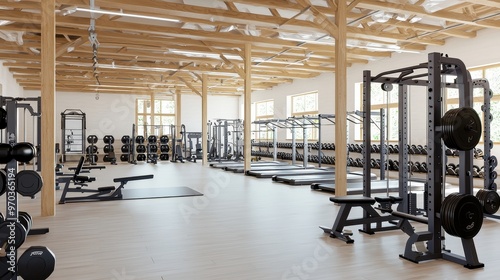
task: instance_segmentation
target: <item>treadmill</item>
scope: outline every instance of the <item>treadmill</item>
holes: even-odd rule
[[[327,173],[313,175],[291,176],[276,176],[272,177],[273,181],[281,182],[286,183],[292,185],[309,185],[315,183],[335,183],[335,172],[325,172]],[[363,178],[363,172],[348,172],[347,175],[347,183],[356,182],[362,182]],[[373,181],[377,178],[375,174],[371,173],[370,177]]]
[[[297,169],[275,170],[261,170],[263,171],[253,170],[253,169],[246,172],[246,175],[253,176],[259,178],[271,178],[275,176],[281,176],[302,175],[306,175],[329,174],[334,174],[334,168],[308,168],[306,169],[302,167]]]

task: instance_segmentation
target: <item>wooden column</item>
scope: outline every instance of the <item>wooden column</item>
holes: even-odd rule
[[[347,93],[347,79],[346,75],[347,71],[346,48],[346,36],[347,6],[346,1],[342,0],[337,1],[337,12],[335,18],[335,24],[337,25],[338,31],[335,42],[335,119],[336,123],[335,128],[335,157],[336,161],[335,168],[335,196],[347,195],[347,136],[347,103],[346,99]]]
[[[45,0],[41,1],[41,82],[41,114],[41,173],[44,184],[41,194],[41,216],[53,216],[56,214],[55,203],[55,171],[54,173],[55,162],[55,89],[55,0]]]
[[[182,110],[181,106],[182,106],[181,96],[181,92],[180,88],[176,88],[175,92],[176,112],[176,125],[177,129],[176,130],[177,134],[176,137],[177,139],[181,139],[181,128],[182,120],[181,116]]]
[[[207,107],[208,102],[207,97],[208,99],[208,78],[207,74],[202,74],[202,131],[202,165],[208,165],[208,160],[207,158],[209,146],[208,148],[208,129],[207,125],[208,121],[208,105]]]
[[[251,49],[252,47],[250,43],[246,43],[244,53],[245,54],[244,61],[245,70],[244,89],[244,170],[251,170],[250,162],[251,164],[251,86],[252,82],[251,77]]]

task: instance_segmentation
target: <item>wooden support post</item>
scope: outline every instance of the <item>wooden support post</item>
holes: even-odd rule
[[[337,2],[337,12],[335,18],[335,23],[338,29],[337,35],[335,39],[335,119],[336,123],[335,128],[335,157],[336,161],[335,168],[335,196],[347,195],[347,136],[347,104],[346,100],[347,92],[347,81],[346,74],[347,70],[346,49],[346,36],[347,6],[346,1],[340,0]]]
[[[252,47],[250,43],[246,43],[244,53],[245,54],[244,61],[245,70],[244,89],[244,170],[251,170],[251,136],[251,87],[252,83],[251,76],[251,49]]]
[[[208,113],[207,106],[208,102],[207,98],[208,94],[208,78],[207,74],[202,74],[202,139],[202,165],[205,165],[204,166],[208,165],[208,157],[207,159],[208,153],[208,129],[207,125],[208,121]]]
[[[55,205],[55,174],[54,170],[55,164],[55,91],[55,53],[56,49],[55,38],[55,0],[45,0],[41,1],[41,82],[42,80],[41,89],[41,135],[41,174],[44,184],[41,194],[41,216],[55,216],[56,212]]]
[[[177,130],[176,128],[177,133],[176,137],[177,139],[181,139],[181,131],[182,117],[181,119],[182,110],[181,106],[182,106],[182,100],[181,92],[180,88],[176,88],[175,92],[176,112],[176,124]]]

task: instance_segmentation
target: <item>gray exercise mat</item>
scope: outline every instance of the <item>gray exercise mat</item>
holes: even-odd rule
[[[188,187],[168,187],[164,188],[150,188],[142,189],[144,188],[138,189],[122,189],[123,200],[143,199],[164,198],[180,197],[195,196],[202,196],[203,194],[192,189]]]

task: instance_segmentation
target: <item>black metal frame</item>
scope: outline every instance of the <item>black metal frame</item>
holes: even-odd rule
[[[428,136],[428,149],[427,162],[428,170],[426,182],[428,190],[424,198],[426,200],[428,219],[428,227],[427,231],[412,233],[406,245],[405,251],[400,257],[415,262],[441,258],[461,264],[469,268],[476,268],[485,266],[479,262],[473,239],[461,239],[464,252],[464,257],[454,254],[444,248],[440,209],[444,195],[443,190],[444,166],[441,121],[443,115],[442,104],[444,100],[442,93],[443,84],[447,87],[456,87],[459,91],[459,107],[473,107],[472,82],[470,75],[462,61],[455,58],[450,58],[439,53],[429,53],[427,62],[417,65],[385,72],[373,77],[370,71],[364,71],[363,101],[365,111],[369,111],[371,106],[370,94],[372,82],[399,84],[400,94],[407,95],[407,86],[426,86],[428,102],[427,122]],[[473,194],[472,169],[473,151],[459,151],[459,162],[460,166],[459,175],[460,184],[459,192],[463,194]],[[370,196],[370,166],[365,163],[364,170],[364,196]],[[407,141],[407,136],[400,125],[400,155],[408,155],[403,141]],[[427,252],[414,252],[412,246],[421,241],[427,241]],[[442,80],[442,76],[456,76],[455,84],[447,84]],[[403,174],[400,179],[401,192],[407,190],[407,181]],[[400,172],[406,172],[404,157],[400,164]],[[369,160],[369,146],[364,146],[364,152]],[[405,105],[404,96],[400,96],[400,106]],[[399,116],[404,123],[408,119],[404,114]],[[414,74],[418,69],[426,71],[420,74]],[[369,131],[365,127],[364,136],[368,136]],[[369,127],[365,117],[365,126]],[[401,193],[404,199],[407,194]],[[403,203],[401,207],[406,207]]]
[[[38,117],[38,128],[40,128],[41,97],[31,98],[22,98],[0,97],[0,106],[5,106],[7,113],[7,128],[6,126],[7,140],[8,144],[13,145],[17,143],[18,129],[18,109],[22,108],[29,110],[32,116]],[[14,158],[5,165],[7,182],[6,203],[6,208],[5,221],[13,224],[18,223],[19,213],[18,195],[16,189],[16,182],[15,178],[18,171],[18,163]],[[10,232],[10,236],[14,238],[9,240],[9,245],[5,249],[7,256],[9,256],[9,265],[12,266],[8,269],[12,272],[12,280],[17,279],[18,271],[17,263],[18,259],[18,255],[15,242],[15,230]],[[27,234],[32,235],[45,234],[49,232],[49,228],[42,228],[40,229],[31,229]],[[22,103],[23,101],[30,102],[37,101],[37,111],[34,111],[33,107],[27,103]],[[41,137],[40,133],[38,133],[38,143],[40,143]]]

